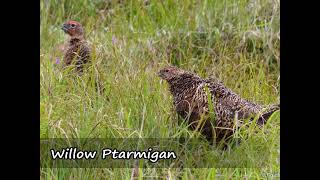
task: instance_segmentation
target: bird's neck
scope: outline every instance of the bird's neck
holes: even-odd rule
[[[73,36],[75,37],[71,37],[69,41],[70,45],[74,45],[79,43],[83,41],[85,39],[81,36]]]
[[[193,89],[191,88],[195,87],[202,82],[202,79],[198,77],[192,76],[183,76],[185,77],[180,77],[174,78],[170,80],[169,79],[170,89],[171,93],[175,96],[176,94],[180,94],[186,90]]]

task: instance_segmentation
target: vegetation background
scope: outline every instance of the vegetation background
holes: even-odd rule
[[[202,1],[190,0],[179,1],[175,0],[126,0],[111,1],[105,0],[40,0],[41,13],[40,22],[40,103],[41,113],[40,138],[60,138],[155,137],[167,138],[185,135],[190,137],[197,136],[194,132],[190,132],[185,125],[177,125],[178,117],[173,108],[172,98],[166,85],[156,74],[159,69],[169,64],[178,66],[186,70],[193,71],[204,77],[214,75],[223,81],[225,85],[248,100],[263,104],[279,103],[280,85],[280,0],[206,0]],[[279,179],[280,168],[279,161],[280,118],[279,113],[270,119],[268,124],[261,130],[243,130],[242,134],[249,137],[232,154],[238,156],[247,155],[254,152],[254,147],[262,147],[271,154],[270,159],[266,164],[252,168],[210,168],[196,169],[192,168],[178,169],[139,169],[139,178],[150,179],[250,179]],[[56,50],[60,43],[65,42],[67,37],[60,28],[64,21],[75,20],[81,22],[85,29],[87,38],[93,50],[93,64],[83,76],[79,77],[61,69],[62,53]],[[68,169],[40,168],[41,179],[130,179],[132,169]],[[103,93],[97,90],[95,80],[99,81],[104,89]],[[222,152],[216,151],[222,154],[231,152]]]

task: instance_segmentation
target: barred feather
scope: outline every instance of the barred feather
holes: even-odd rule
[[[263,125],[273,112],[281,108],[278,106],[271,108],[266,112],[263,107],[263,106],[246,100],[241,97],[226,87],[217,79],[213,77],[207,79],[203,79],[194,73],[188,72],[172,66],[170,66],[159,71],[158,75],[169,83],[170,91],[174,98],[174,105],[178,114],[183,118],[188,120],[189,127],[193,130],[195,130],[201,118],[205,118],[201,132],[207,139],[216,138],[218,142],[224,137],[230,137],[233,133],[235,129],[235,118],[237,118],[239,123],[237,126],[241,124],[241,120],[246,119],[251,119],[252,121],[255,116],[261,113],[257,122],[259,125]],[[211,94],[211,101],[213,104],[215,120],[210,119],[208,104],[208,96],[205,90],[207,86]]]

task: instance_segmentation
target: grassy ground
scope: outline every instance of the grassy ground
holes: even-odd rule
[[[177,125],[178,115],[173,111],[172,99],[166,84],[157,77],[156,72],[162,67],[172,64],[197,73],[203,77],[214,75],[221,79],[226,85],[246,99],[263,104],[279,103],[280,65],[280,41],[279,0],[207,0],[201,1],[189,0],[181,1],[167,0],[132,1],[46,0],[41,0],[40,35],[40,78],[41,138],[57,138],[158,137],[164,138],[178,137],[182,134],[191,134],[184,125]],[[267,144],[271,157],[267,165],[252,168],[168,169],[140,169],[141,178],[149,179],[154,178],[164,179],[168,176],[172,179],[231,179],[278,179],[280,170],[279,159],[279,145],[280,119],[278,114],[272,118],[267,126],[257,133],[250,135],[247,141],[259,146]],[[70,19],[80,21],[85,27],[87,38],[93,49],[93,66],[83,76],[78,77],[62,70],[55,60],[63,56],[54,48],[67,38],[60,28],[63,22]],[[41,169],[41,179],[130,179],[131,169]],[[248,143],[245,147],[239,147],[238,156],[254,152],[253,146]],[[99,79],[105,89],[103,93],[97,93],[93,79]]]

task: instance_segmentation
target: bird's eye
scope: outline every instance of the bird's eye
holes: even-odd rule
[[[75,24],[71,24],[71,27],[74,28],[75,28],[76,25]]]

